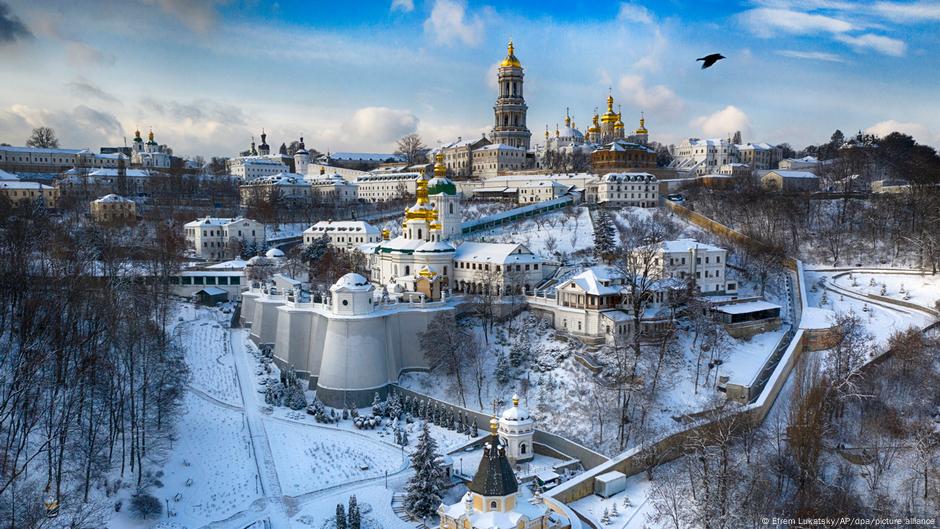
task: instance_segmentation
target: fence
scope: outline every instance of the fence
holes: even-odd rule
[[[464,235],[496,227],[505,223],[563,208],[575,201],[570,195],[561,197],[524,206],[512,209],[466,222],[461,225],[461,230]]]
[[[552,450],[541,452],[545,455],[556,457],[560,454],[568,458],[579,460],[585,468],[591,468],[606,463],[610,459],[603,455],[566,438],[536,428],[533,438],[536,452],[539,453],[540,444]],[[392,385],[396,393],[418,399],[425,400],[461,413],[465,413],[469,417],[475,420],[478,428],[482,430],[488,430],[491,416],[482,412],[466,408],[437,399],[397,385]]]

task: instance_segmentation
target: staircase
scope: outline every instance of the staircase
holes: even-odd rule
[[[393,493],[391,503],[392,509],[396,516],[402,520],[411,524],[416,523],[416,522],[406,510],[404,504],[406,494],[402,492]],[[422,522],[417,522],[416,528],[419,529],[431,529]]]

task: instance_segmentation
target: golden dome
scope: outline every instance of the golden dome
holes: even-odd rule
[[[442,152],[435,153],[434,178],[445,178],[447,169],[444,163],[444,157]],[[427,186],[425,182],[425,190]]]
[[[641,114],[640,125],[638,129],[634,132],[638,135],[644,135],[648,134],[648,131],[645,126],[645,118],[646,117]]]
[[[615,123],[619,119],[619,115],[613,112],[613,105],[614,101],[613,97],[609,93],[607,100],[607,111],[601,118],[602,123]]]
[[[512,67],[521,68],[521,63],[514,54],[514,46],[511,38],[507,47],[508,53],[507,57],[500,63],[500,67]]]

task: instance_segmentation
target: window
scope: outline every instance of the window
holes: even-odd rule
[[[527,453],[527,448],[525,443],[522,443],[520,446],[520,454],[524,454],[523,455]]]
[[[193,283],[196,285],[203,285],[204,283],[204,278],[201,276],[197,276],[193,277]]]
[[[212,276],[209,276],[205,277],[205,284],[208,285],[215,285],[216,283],[216,278]]]
[[[188,285],[192,284],[192,280],[191,277],[187,276],[184,276],[180,278],[183,285]]]
[[[343,301],[342,299],[342,305],[347,306],[348,304],[348,300],[344,299]]]
[[[491,501],[490,504],[490,509],[493,510],[497,509],[497,502],[495,501]]]

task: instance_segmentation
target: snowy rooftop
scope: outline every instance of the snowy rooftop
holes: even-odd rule
[[[476,149],[473,151],[524,151],[524,149],[518,148],[503,144],[490,144]]]
[[[30,182],[15,180],[0,180],[0,188],[7,189],[38,189],[46,190],[53,189],[52,187],[35,182]]]
[[[330,292],[345,291],[368,291],[374,288],[364,276],[354,273],[348,273],[340,278],[335,284],[330,287]]]
[[[784,178],[801,178],[816,179],[819,177],[811,172],[805,171],[779,170],[774,170],[769,172],[772,173],[777,174]]]
[[[364,221],[320,221],[303,231],[305,234],[309,234],[331,232],[342,232],[359,233],[378,234],[381,230]]]
[[[653,175],[645,172],[635,173],[632,172],[628,173],[608,173],[599,178],[601,181],[610,182],[657,182],[657,178]]]
[[[108,203],[119,203],[134,202],[131,200],[116,194],[108,194],[94,201],[96,202],[103,203],[107,202]]]
[[[91,172],[88,176],[97,177],[116,177],[120,174],[117,168],[102,168]],[[151,171],[144,169],[125,169],[125,176],[133,178],[145,178],[151,176]]]
[[[0,146],[0,151],[30,154],[53,154],[74,155],[85,152],[90,152],[86,149],[70,149],[48,148],[40,148],[20,146]]]
[[[663,250],[668,253],[687,252],[694,249],[709,251],[724,251],[724,249],[716,246],[699,242],[693,239],[681,239],[669,241],[665,241],[660,244]]]
[[[208,266],[205,268],[214,269],[242,269],[247,265],[247,261],[240,259],[231,260],[222,262]]]
[[[273,175],[256,178],[250,181],[247,185],[269,185],[267,184],[282,186],[298,186],[309,187],[310,183],[307,182],[302,175],[295,173],[278,173]]]
[[[533,254],[524,245],[512,243],[464,242],[458,246],[453,258],[458,261],[471,261],[513,264],[514,263],[540,263],[542,259]]]
[[[488,180],[501,182],[512,181],[538,181],[542,180],[549,181],[561,181],[573,179],[589,179],[595,176],[591,173],[581,172],[579,173],[556,173],[524,174],[515,175],[495,176],[490,178],[484,179],[484,183]]]
[[[19,178],[17,175],[1,170],[0,171],[0,180],[18,180]]]
[[[615,267],[604,265],[598,265],[589,268],[571,278],[560,286],[562,287],[568,284],[573,283],[588,294],[597,295],[611,295],[618,294],[622,287],[618,284],[613,284],[621,282],[622,276]]]
[[[776,304],[761,300],[755,301],[722,305],[715,308],[716,311],[728,314],[744,314],[767,310],[777,309],[781,309],[781,306]]]
[[[355,161],[363,161],[380,162],[390,160],[401,161],[398,155],[387,153],[375,153],[353,152],[338,152],[336,153],[330,153],[328,157],[332,160]]]
[[[358,176],[357,182],[372,182],[395,181],[415,180],[421,176],[418,172],[407,172],[406,173],[372,174],[373,173]]]
[[[193,227],[198,227],[225,226],[236,222],[245,221],[252,221],[243,217],[229,218],[221,218],[208,216],[197,220],[186,223],[184,227],[192,228]]]

